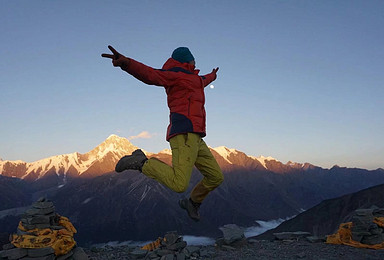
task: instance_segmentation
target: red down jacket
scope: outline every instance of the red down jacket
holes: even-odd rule
[[[155,69],[130,58],[126,66],[123,66],[122,69],[144,83],[151,85],[163,86],[167,94],[167,101],[170,112],[170,123],[167,130],[167,140],[178,134],[191,132],[200,134],[203,138],[206,134],[206,126],[205,101],[204,88],[209,84],[216,79],[216,73],[212,72],[203,76],[198,76],[199,70],[195,69],[195,66],[188,63],[181,63],[169,57],[161,69]]]

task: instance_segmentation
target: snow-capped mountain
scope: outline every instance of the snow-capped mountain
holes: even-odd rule
[[[126,139],[113,135],[89,152],[84,154],[75,153],[55,156],[31,163],[19,161],[0,161],[0,209],[6,210],[28,205],[41,196],[52,198],[59,213],[70,218],[72,223],[80,230],[76,240],[88,243],[94,243],[132,239],[137,240],[145,240],[162,235],[168,230],[177,230],[184,234],[203,235],[217,237],[218,227],[230,223],[246,226],[254,225],[254,220],[267,220],[287,217],[300,213],[303,209],[307,209],[324,200],[379,184],[384,183],[383,169],[373,171],[336,167],[324,169],[312,165],[288,162],[284,164],[271,157],[254,157],[237,150],[224,147],[210,149],[224,171],[224,181],[204,202],[200,213],[205,219],[197,225],[191,225],[190,219],[179,207],[177,202],[182,197],[188,196],[193,187],[202,177],[197,170],[193,171],[188,190],[182,194],[175,193],[161,184],[135,171],[127,171],[120,173],[113,172],[115,164],[120,157],[131,153],[137,148]],[[154,156],[167,163],[172,162],[171,150],[167,149],[155,154],[146,153],[150,157]],[[0,219],[0,231],[10,227],[8,219]],[[15,227],[21,218],[15,219]],[[23,179],[9,178],[15,176]]]
[[[0,174],[4,176],[13,177],[29,180],[36,180],[48,175],[54,174],[58,176],[62,176],[64,179],[68,176],[94,176],[113,171],[116,163],[121,157],[127,154],[131,154],[137,147],[132,144],[126,139],[115,135],[110,135],[105,141],[89,152],[84,154],[81,154],[77,152],[73,153],[54,156],[40,160],[31,163],[27,163],[22,161],[0,161]]]
[[[28,180],[38,180],[47,176],[59,176],[65,183],[67,176],[74,177],[80,176],[83,177],[91,177],[96,176],[113,171],[118,160],[123,156],[131,153],[138,148],[131,143],[128,139],[120,137],[116,135],[111,135],[103,142],[88,153],[82,154],[77,152],[54,156],[33,162],[29,163],[21,161],[0,161],[0,174],[4,176],[13,177]],[[239,168],[265,170],[269,170],[277,172],[289,172],[290,169],[304,167],[302,164],[292,163],[290,162],[285,165],[271,157],[259,157],[249,156],[240,151],[223,146],[210,149],[224,171]],[[154,156],[168,163],[171,163],[171,150],[165,149],[157,154],[145,153],[150,157]]]
[[[232,170],[239,167],[254,170],[264,170],[271,171],[277,173],[289,173],[298,170],[304,170],[319,168],[309,163],[298,163],[289,161],[285,164],[274,158],[270,156],[267,157],[263,156],[256,157],[247,155],[244,153],[235,149],[231,149],[224,146],[213,148],[211,150],[213,154],[216,158],[219,164],[223,170]]]

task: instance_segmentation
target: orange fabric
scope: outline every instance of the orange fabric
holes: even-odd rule
[[[146,250],[152,251],[160,247],[161,243],[163,239],[164,238],[159,237],[157,240],[148,244],[143,246],[141,249]]]
[[[353,240],[352,238],[352,234],[351,229],[353,225],[352,221],[347,223],[344,223],[340,225],[338,230],[335,234],[327,236],[326,244],[336,244],[340,245],[340,244],[352,246],[358,248],[380,249],[384,249],[384,242],[380,244],[370,245],[361,243]],[[382,226],[384,225],[384,218],[375,218],[375,220],[379,223],[374,222],[379,225]]]
[[[68,218],[60,216],[59,224],[65,228],[58,230],[53,230],[48,228],[44,229],[38,229],[28,230],[23,226],[20,220],[18,227],[21,231],[28,232],[28,234],[23,235],[19,235],[15,234],[11,235],[11,242],[15,247],[22,248],[40,248],[51,247],[54,249],[55,255],[59,256],[67,254],[76,244],[73,238],[74,233],[78,233]]]
[[[373,221],[374,223],[383,228],[384,228],[384,217],[375,217]]]

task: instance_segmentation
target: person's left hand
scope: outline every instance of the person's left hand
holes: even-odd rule
[[[101,56],[105,58],[108,58],[112,59],[113,66],[117,67],[121,67],[123,64],[123,63],[127,61],[127,58],[123,55],[116,51],[112,46],[108,45],[108,47],[111,51],[114,54],[107,54],[103,53]]]

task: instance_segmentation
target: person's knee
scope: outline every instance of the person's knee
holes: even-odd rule
[[[211,188],[209,189],[214,189],[220,185],[224,180],[224,176],[222,172],[220,170],[219,172],[208,179],[206,181],[205,186]]]
[[[173,190],[178,193],[182,193],[186,192],[186,191],[188,188],[188,184],[186,184],[182,183],[184,184],[179,184],[175,186]]]
[[[219,174],[216,176],[214,181],[217,186],[219,186],[224,180],[224,176],[222,172],[220,170],[220,174]]]

